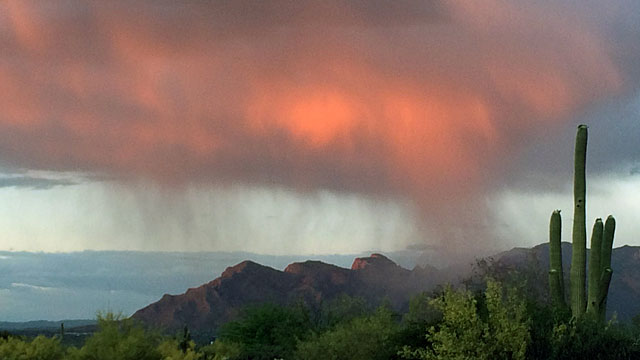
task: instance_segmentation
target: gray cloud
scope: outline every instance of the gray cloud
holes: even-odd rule
[[[510,169],[505,179],[507,185],[514,185],[519,188],[534,191],[563,191],[562,187],[571,182],[573,171],[574,141],[577,124],[589,124],[589,134],[587,164],[588,175],[596,177],[612,173],[618,176],[635,175],[640,164],[640,147],[638,143],[640,136],[640,91],[630,96],[611,99],[590,109],[553,133],[531,139],[529,145]]]
[[[42,178],[27,176],[12,176],[10,177],[0,177],[0,188],[12,187],[36,189],[41,190],[46,189],[50,189],[57,186],[67,186],[76,185],[77,183],[73,181],[64,179],[56,179]]]

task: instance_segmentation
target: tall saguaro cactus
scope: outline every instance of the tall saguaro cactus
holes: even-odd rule
[[[579,125],[577,133],[575,146],[574,163],[574,211],[572,241],[572,259],[570,273],[570,290],[571,296],[570,303],[573,316],[578,317],[585,311],[586,299],[585,285],[586,259],[586,203],[586,160],[587,138],[588,134],[586,125]]]
[[[586,266],[586,173],[587,125],[579,125],[577,133],[575,150],[574,177],[574,211],[572,245],[572,258],[570,274],[570,306],[573,317],[578,318],[587,312],[603,322],[606,314],[606,301],[612,273],[611,266],[611,256],[615,226],[615,220],[612,216],[608,217],[604,226],[601,219],[597,219],[594,225],[592,233],[588,280],[588,297],[586,290],[587,279]],[[558,306],[566,307],[564,291],[564,281],[562,269],[561,236],[561,223],[560,210],[555,210],[552,215],[550,222],[550,260],[549,283],[552,302]]]

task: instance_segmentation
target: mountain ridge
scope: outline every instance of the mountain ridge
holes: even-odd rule
[[[397,309],[405,309],[411,296],[423,291],[433,290],[436,286],[449,282],[457,282],[470,275],[471,271],[458,273],[450,268],[440,270],[430,266],[416,266],[411,270],[403,268],[382,254],[374,253],[369,256],[354,258],[350,269],[314,260],[291,263],[282,271],[250,261],[244,261],[229,267],[217,278],[198,287],[188,289],[184,294],[176,295],[165,294],[160,300],[138,310],[131,316],[146,324],[172,331],[186,325],[196,331],[204,330],[215,331],[220,325],[235,318],[243,308],[249,305],[269,302],[284,305],[300,300],[311,306],[317,306],[342,294],[359,297],[374,305],[385,301]],[[612,250],[612,265],[614,272],[609,299],[609,315],[616,311],[619,319],[627,320],[640,312],[640,278],[635,274],[640,274],[640,247],[626,245]],[[533,285],[546,290],[545,275],[548,270],[548,244],[544,243],[531,248],[517,247],[490,257],[499,266],[537,272]],[[571,244],[566,242],[562,244],[564,254],[563,263],[567,277],[571,256]]]
[[[361,297],[372,303],[378,303],[386,299],[396,308],[403,307],[411,295],[433,288],[436,284],[431,279],[436,278],[437,269],[417,267],[413,270],[404,269],[380,253],[372,256],[355,258],[350,269],[317,261],[294,262],[281,271],[249,261],[244,261],[234,266],[229,267],[217,278],[196,288],[192,288],[180,295],[165,295],[158,301],[135,312],[132,317],[150,325],[170,330],[178,329],[185,325],[197,331],[209,328],[216,328],[235,317],[245,306],[265,302],[270,302],[283,305],[300,300],[312,306],[317,306],[342,294]]]

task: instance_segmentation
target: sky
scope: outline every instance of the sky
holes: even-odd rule
[[[305,261],[306,257],[299,255],[278,256],[253,254],[245,252],[155,252],[89,251],[66,253],[0,252],[0,329],[5,321],[16,322],[35,320],[94,319],[97,312],[121,312],[127,316],[159,299],[165,294],[182,294],[189,288],[197,287],[220,276],[225,269],[247,259],[282,271],[289,263]],[[314,259],[349,268],[354,259],[353,255],[324,255]],[[395,254],[394,258],[402,265],[411,265],[410,255]]]
[[[95,250],[192,251],[247,251],[264,254],[339,254],[410,249],[468,257],[546,241],[549,214],[555,209],[564,209],[565,240],[569,240],[573,140],[578,123],[589,124],[587,217],[589,221],[613,213],[619,221],[615,245],[640,244],[640,51],[640,5],[634,0],[487,1],[331,0],[144,1],[8,0],[0,2],[0,250],[58,252]]]

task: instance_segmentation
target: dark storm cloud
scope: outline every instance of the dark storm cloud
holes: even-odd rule
[[[466,241],[485,227],[483,196],[501,182],[522,149],[567,127],[575,115],[603,100],[629,95],[638,85],[638,5],[632,1],[599,2],[425,1],[75,1],[4,1],[0,6],[0,160],[17,167],[61,171],[95,172],[125,180],[142,178],[170,185],[234,183],[283,186],[304,192],[319,189],[354,192],[367,196],[394,196],[414,199],[430,224],[440,228],[442,239],[460,238],[450,228],[468,228]]]
[[[531,191],[559,191],[571,181],[573,172],[574,141],[577,123],[589,124],[589,134],[587,164],[587,170],[590,176],[598,177],[613,174],[617,176],[636,175],[640,166],[640,149],[638,145],[640,137],[640,91],[632,95],[608,100],[575,117],[572,122],[560,127],[557,132],[543,139],[537,139],[529,147],[524,149],[518,160],[513,165],[505,179],[506,183]]]

